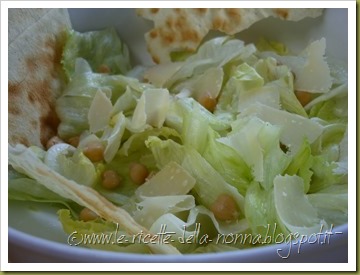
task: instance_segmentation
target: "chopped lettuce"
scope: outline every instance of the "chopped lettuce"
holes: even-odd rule
[[[271,187],[273,179],[277,174],[282,173],[287,166],[290,160],[288,156],[280,150],[280,128],[265,122],[255,117],[251,117],[248,119],[238,120],[238,124],[229,135],[226,137],[219,138],[218,141],[227,145],[234,149],[244,160],[251,169],[252,175],[255,180],[261,183],[264,188],[268,190]]]
[[[299,115],[290,113],[283,110],[278,110],[259,103],[251,105],[243,112],[242,112],[241,116],[255,116],[262,121],[275,125],[281,128],[280,141],[288,147],[293,154],[294,154],[298,151],[302,144],[304,137],[308,139],[310,143],[314,142],[323,132],[323,126],[316,121],[316,120],[304,118],[305,117]]]
[[[287,47],[282,43],[277,41],[265,39],[264,37],[261,37],[256,44],[256,48],[260,51],[271,51],[276,53],[280,55],[287,55],[289,51]]]
[[[97,104],[93,101],[96,94],[100,95],[99,100],[106,101],[104,96],[108,97],[111,101],[113,103],[124,93],[128,85],[134,86],[139,85],[138,80],[120,75],[103,75],[89,71],[83,71],[79,70],[74,72],[74,78],[69,83],[62,95],[56,102],[56,110],[61,122],[58,129],[58,134],[61,138],[66,139],[79,135],[86,130],[89,130],[89,118],[93,120],[90,124],[94,125],[97,119],[96,112],[93,114],[94,111],[90,112],[90,118],[89,115],[89,110],[93,109],[97,106],[95,105],[91,108],[92,104]],[[79,64],[85,62],[84,60],[78,59]],[[101,109],[105,112],[109,110]],[[107,104],[109,107],[109,102]]]
[[[258,234],[265,235],[269,225],[274,228],[277,221],[275,206],[274,201],[274,193],[273,188],[266,190],[257,182],[253,181],[247,190],[245,198],[245,216],[253,233]]]
[[[124,74],[129,71],[131,67],[128,47],[123,43],[121,41],[114,28],[109,28],[103,30],[86,32],[82,33],[72,30],[68,31],[67,39],[64,47],[62,61],[63,67],[69,79],[72,79],[75,71],[75,62],[77,58],[83,58],[89,63],[93,71],[98,72],[105,72],[113,74]]]
[[[164,86],[169,88],[176,83],[198,74],[202,74],[206,70],[212,67],[219,67],[223,66],[230,61],[236,59],[240,59],[245,60],[257,50],[252,44],[246,45],[240,40],[230,39],[227,37],[218,37],[206,42],[199,48],[197,52],[185,60],[182,65],[173,75],[168,78],[164,84]]]
[[[75,181],[80,184],[88,186],[93,186],[97,180],[98,174],[97,170],[94,164],[83,154],[81,150],[77,150],[70,145],[64,143],[60,143],[53,146],[47,151],[44,159],[44,163],[55,171],[63,175],[67,178]]]
[[[347,122],[347,74],[342,67],[328,62],[324,55],[326,46],[324,38],[313,42],[299,54],[292,53],[280,42],[261,40],[256,46],[230,37],[219,37],[206,41],[191,55],[179,53],[173,56],[178,61],[130,70],[128,49],[119,39],[113,29],[87,33],[69,32],[62,62],[69,79],[66,89],[56,103],[56,110],[60,120],[58,134],[65,142],[74,137],[79,137],[79,145],[75,147],[66,143],[56,144],[46,151],[35,147],[29,149],[9,147],[10,176],[9,181],[9,199],[61,204],[64,208],[57,213],[66,233],[115,235],[122,234],[130,241],[133,228],[145,228],[156,235],[165,224],[167,232],[173,232],[171,245],[183,253],[200,253],[226,251],[250,247],[254,244],[232,244],[214,243],[221,234],[247,233],[265,235],[270,226],[275,228],[275,233],[313,234],[334,225],[340,225],[347,222],[348,165]],[[94,207],[72,192],[77,189],[91,193],[94,189],[97,195],[121,208],[135,227],[129,228],[123,220],[121,229],[116,224],[99,218],[91,221],[80,221],[78,217],[81,206]],[[133,253],[151,253],[149,246],[142,243],[86,244],[90,248]],[[92,163],[82,150],[93,141],[104,146],[104,160]],[[102,175],[105,170],[114,170],[121,179],[121,184],[112,191],[101,185]],[[133,182],[129,168],[136,162],[145,165],[149,173],[141,186]],[[310,102],[303,106],[297,96],[297,90],[312,93]],[[221,198],[234,207],[231,218],[221,216],[229,205],[217,205]],[[54,183],[58,180],[69,181],[70,193]],[[194,231],[210,241],[201,244],[195,240]],[[214,99],[214,109],[207,109],[203,99]],[[37,171],[39,167],[46,172],[46,177]]]
[[[252,66],[246,63],[242,63],[234,68],[232,70],[219,98],[217,106],[216,112],[233,112],[237,114],[242,111],[248,106],[254,103],[260,103],[276,109],[283,109],[289,112],[301,115],[307,118],[307,114],[294,93],[293,75],[287,66],[283,65],[278,65],[276,59],[269,57],[265,59],[259,59]]]
[[[202,205],[200,205],[191,209],[186,217],[179,217],[170,213],[165,214],[159,217],[153,224],[150,229],[153,233],[158,232],[162,225],[166,225],[167,230],[174,233],[172,236],[173,243],[171,243],[183,253],[193,253],[194,249],[203,247],[208,243],[215,242],[218,237],[225,236],[228,234],[234,234],[244,232],[248,229],[248,225],[245,219],[241,219],[234,223],[221,223],[215,218],[213,213]]]
[[[209,128],[206,147],[203,153],[204,158],[224,179],[227,183],[233,186],[244,196],[253,178],[250,167],[238,153],[235,149],[219,141],[220,135],[215,131]]]
[[[348,90],[347,83],[345,83],[336,87],[329,92],[318,97],[313,100],[308,104],[304,107],[311,112],[309,112],[311,117],[317,117],[330,122],[342,121],[345,122],[347,121],[347,104],[348,100],[347,91]]]
[[[230,78],[227,82],[219,98],[219,101],[217,107],[218,110],[229,111],[234,111],[237,113],[241,110],[243,106],[248,104],[252,101],[256,101],[260,99],[264,99],[264,103],[266,102],[270,104],[276,105],[276,92],[274,90],[275,94],[271,92],[263,94],[265,96],[258,96],[259,92],[258,91],[264,84],[264,79],[258,74],[254,68],[245,63],[244,63],[236,67],[232,73]],[[277,105],[279,105],[278,101]]]
[[[70,245],[75,246],[81,245],[86,247],[110,251],[133,253],[149,254],[151,252],[146,245],[133,240],[133,237],[119,227],[114,223],[100,219],[85,222],[73,218],[70,212],[64,209],[58,211],[59,218],[64,230],[70,237]]]
[[[217,115],[212,113],[202,106],[199,102],[194,99],[190,97],[179,98],[175,97],[171,102],[168,113],[166,119],[164,123],[177,130],[181,131],[185,117],[190,114],[196,112],[196,115],[201,117],[200,119],[207,121],[211,128],[220,132],[226,131],[230,129],[230,125],[234,118],[233,114],[223,115]]]
[[[9,177],[8,196],[9,200],[13,200],[35,202],[56,204],[60,207],[65,207],[70,210],[73,215],[77,216],[80,208],[80,206],[68,199],[66,199],[60,195],[48,189],[33,179],[28,177],[25,175],[18,172],[14,168],[9,168]]]
[[[285,174],[290,175],[290,176],[297,175],[303,179],[304,183],[304,191],[306,194],[309,190],[313,174],[312,167],[314,163],[314,159],[309,142],[308,142],[305,138],[301,147],[291,161],[285,171]]]
[[[223,194],[227,194],[235,198],[239,212],[239,215],[242,215],[241,211],[243,211],[243,197],[236,188],[227,183],[221,175],[193,148],[189,146],[179,144],[170,140],[162,141],[155,137],[148,140],[147,144],[154,154],[156,162],[161,165],[165,165],[170,162],[175,162],[183,167],[196,181],[194,188],[198,200],[207,207],[209,207],[215,202],[219,195]],[[177,151],[177,154],[173,154],[172,151]]]
[[[348,186],[345,184],[341,184],[339,185],[333,185],[318,192],[317,193],[309,194],[308,197],[309,202],[316,208],[318,215],[321,219],[326,220],[329,224],[333,224],[335,226],[341,225],[347,223],[348,205]]]

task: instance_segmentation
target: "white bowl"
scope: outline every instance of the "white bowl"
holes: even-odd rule
[[[184,255],[180,256],[127,254],[94,250],[67,245],[67,236],[63,231],[57,217],[55,208],[28,203],[9,202],[9,261],[14,262],[250,262],[348,262],[348,226],[344,225],[333,229],[330,243],[310,242],[290,246],[286,243],[238,251],[212,254]],[[322,17],[312,19],[308,18],[298,22],[284,22],[276,19],[270,18],[257,23],[237,36],[247,42],[256,42],[257,38],[263,35],[287,43],[291,48],[302,49],[311,41],[325,36],[327,40],[327,55],[336,57],[346,63],[348,58],[347,47],[348,36],[347,15],[347,9],[327,9]],[[120,34],[121,39],[129,45],[133,61],[137,63],[150,64],[152,61],[146,51],[143,35],[151,27],[150,23],[141,18],[136,17],[134,9],[69,9],[70,14],[74,29],[81,31],[86,31],[98,29],[109,26],[115,26]],[[289,257],[282,258],[281,256],[286,256],[289,252]]]

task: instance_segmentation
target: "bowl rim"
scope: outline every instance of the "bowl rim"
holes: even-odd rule
[[[8,238],[9,250],[11,245],[15,245],[24,248],[30,248],[35,252],[50,255],[61,255],[68,259],[83,262],[110,262],[199,262],[255,262],[276,262],[276,257],[279,261],[286,262],[277,254],[278,248],[285,251],[290,250],[287,243],[283,243],[267,245],[246,249],[239,249],[232,251],[217,252],[193,254],[169,255],[155,254],[147,254],[120,252],[94,249],[83,247],[75,246],[34,236],[25,232],[9,227],[8,232]],[[341,236],[334,234],[331,243],[333,247],[343,246],[348,244],[348,224],[332,227],[331,232],[342,232]],[[315,246],[307,242],[303,244],[302,249],[313,252],[322,249],[322,245]],[[269,256],[270,260],[264,261],[258,261],[258,256]],[[238,259],[240,261],[234,261],[234,258]],[[301,255],[297,260],[301,260]],[[59,258],[64,259],[64,257]]]

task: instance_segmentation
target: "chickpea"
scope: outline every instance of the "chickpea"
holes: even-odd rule
[[[218,220],[226,221],[227,220],[233,220],[237,218],[239,213],[238,210],[236,203],[233,197],[227,194],[222,194],[220,195],[219,195],[215,202],[211,205],[210,209]]]
[[[209,111],[212,112],[214,111],[217,103],[217,99],[213,97],[209,94],[206,94],[199,97],[198,102]]]
[[[114,189],[120,186],[121,180],[121,179],[117,172],[113,170],[108,170],[104,172],[102,176],[102,186],[107,189]]]
[[[88,208],[83,208],[80,213],[79,215],[79,219],[86,222],[87,221],[89,221],[97,219],[99,216],[94,212]]]
[[[144,165],[140,163],[132,163],[129,168],[130,178],[133,182],[139,185],[143,184],[148,176],[149,174],[149,172],[145,165]]]
[[[49,139],[46,145],[47,150],[51,148],[52,146],[60,143],[64,143],[64,141],[57,136],[53,136],[53,137]]]
[[[98,72],[101,73],[110,73],[111,71],[111,69],[105,64],[101,64],[98,68]]]
[[[104,156],[104,149],[103,145],[99,142],[95,142],[87,144],[83,150],[84,155],[89,158],[92,162],[98,162],[103,160]]]
[[[308,92],[302,91],[295,91],[295,94],[297,98],[301,104],[302,106],[306,106],[312,99],[312,94]]]
[[[78,147],[80,141],[80,137],[79,136],[75,136],[70,138],[69,137],[68,142],[69,144],[75,147]]]

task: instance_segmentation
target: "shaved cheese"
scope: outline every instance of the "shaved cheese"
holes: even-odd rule
[[[173,75],[182,67],[184,62],[173,62],[175,63],[160,64],[157,66],[152,67],[146,70],[144,74],[144,78],[150,82],[152,84],[157,87],[163,87],[167,80]]]
[[[149,229],[152,225],[158,218],[167,213],[173,213],[173,214],[188,210],[189,210],[195,207],[195,198],[191,195],[182,195],[180,196],[164,196],[150,197],[146,198],[137,205],[138,210],[134,214],[134,219],[140,224]]]
[[[223,81],[224,75],[223,69],[218,67],[211,67],[203,73],[188,79],[175,87],[174,90],[179,93],[182,91],[189,91],[192,97],[198,100],[205,96],[209,96],[211,98],[217,98],[221,90],[222,85]]]
[[[105,94],[104,92],[99,89],[96,93],[90,106],[88,113],[88,117],[90,132],[95,133],[103,129],[108,123],[110,119],[112,110],[112,104],[110,100]]]
[[[324,93],[329,92],[332,85],[332,80],[329,67],[325,59],[326,40],[323,38],[309,44],[298,56],[281,56],[273,52],[266,52],[260,53],[261,58],[270,56],[273,57],[281,63],[289,67],[291,71],[295,74],[294,88],[298,91],[304,91],[312,93]]]
[[[102,139],[107,141],[107,143],[106,147],[104,151],[104,159],[108,164],[114,158],[119,148],[121,143],[121,139],[124,133],[126,124],[126,119],[122,112],[115,116],[115,118],[116,122],[114,127],[107,126],[103,134]]]
[[[305,137],[311,143],[315,141],[323,132],[323,126],[316,122],[315,120],[309,119],[299,115],[290,113],[282,110],[275,109],[265,105],[257,103],[250,106],[244,110],[240,115],[243,116],[253,115],[270,124],[279,126],[282,129],[280,139],[281,142],[289,147],[291,152],[295,154],[301,146]]]
[[[295,89],[297,90],[310,92],[317,93],[324,93],[329,91],[332,85],[332,80],[330,74],[330,70],[328,65],[324,58],[326,45],[326,41],[324,37],[320,40],[315,41],[308,46],[301,55],[302,56],[306,57],[306,63],[303,68],[299,68],[299,70],[294,71],[296,76],[295,83]]]
[[[161,170],[150,179],[138,188],[135,193],[139,197],[151,197],[155,196],[176,195],[184,195],[188,193],[194,186],[196,181],[184,168],[175,162],[170,162]]]
[[[169,106],[170,97],[169,93],[167,89],[146,89],[143,93],[138,102],[136,107],[131,121],[128,125],[129,129],[134,132],[139,132],[145,129],[146,126],[149,125],[159,128],[163,125]]]

